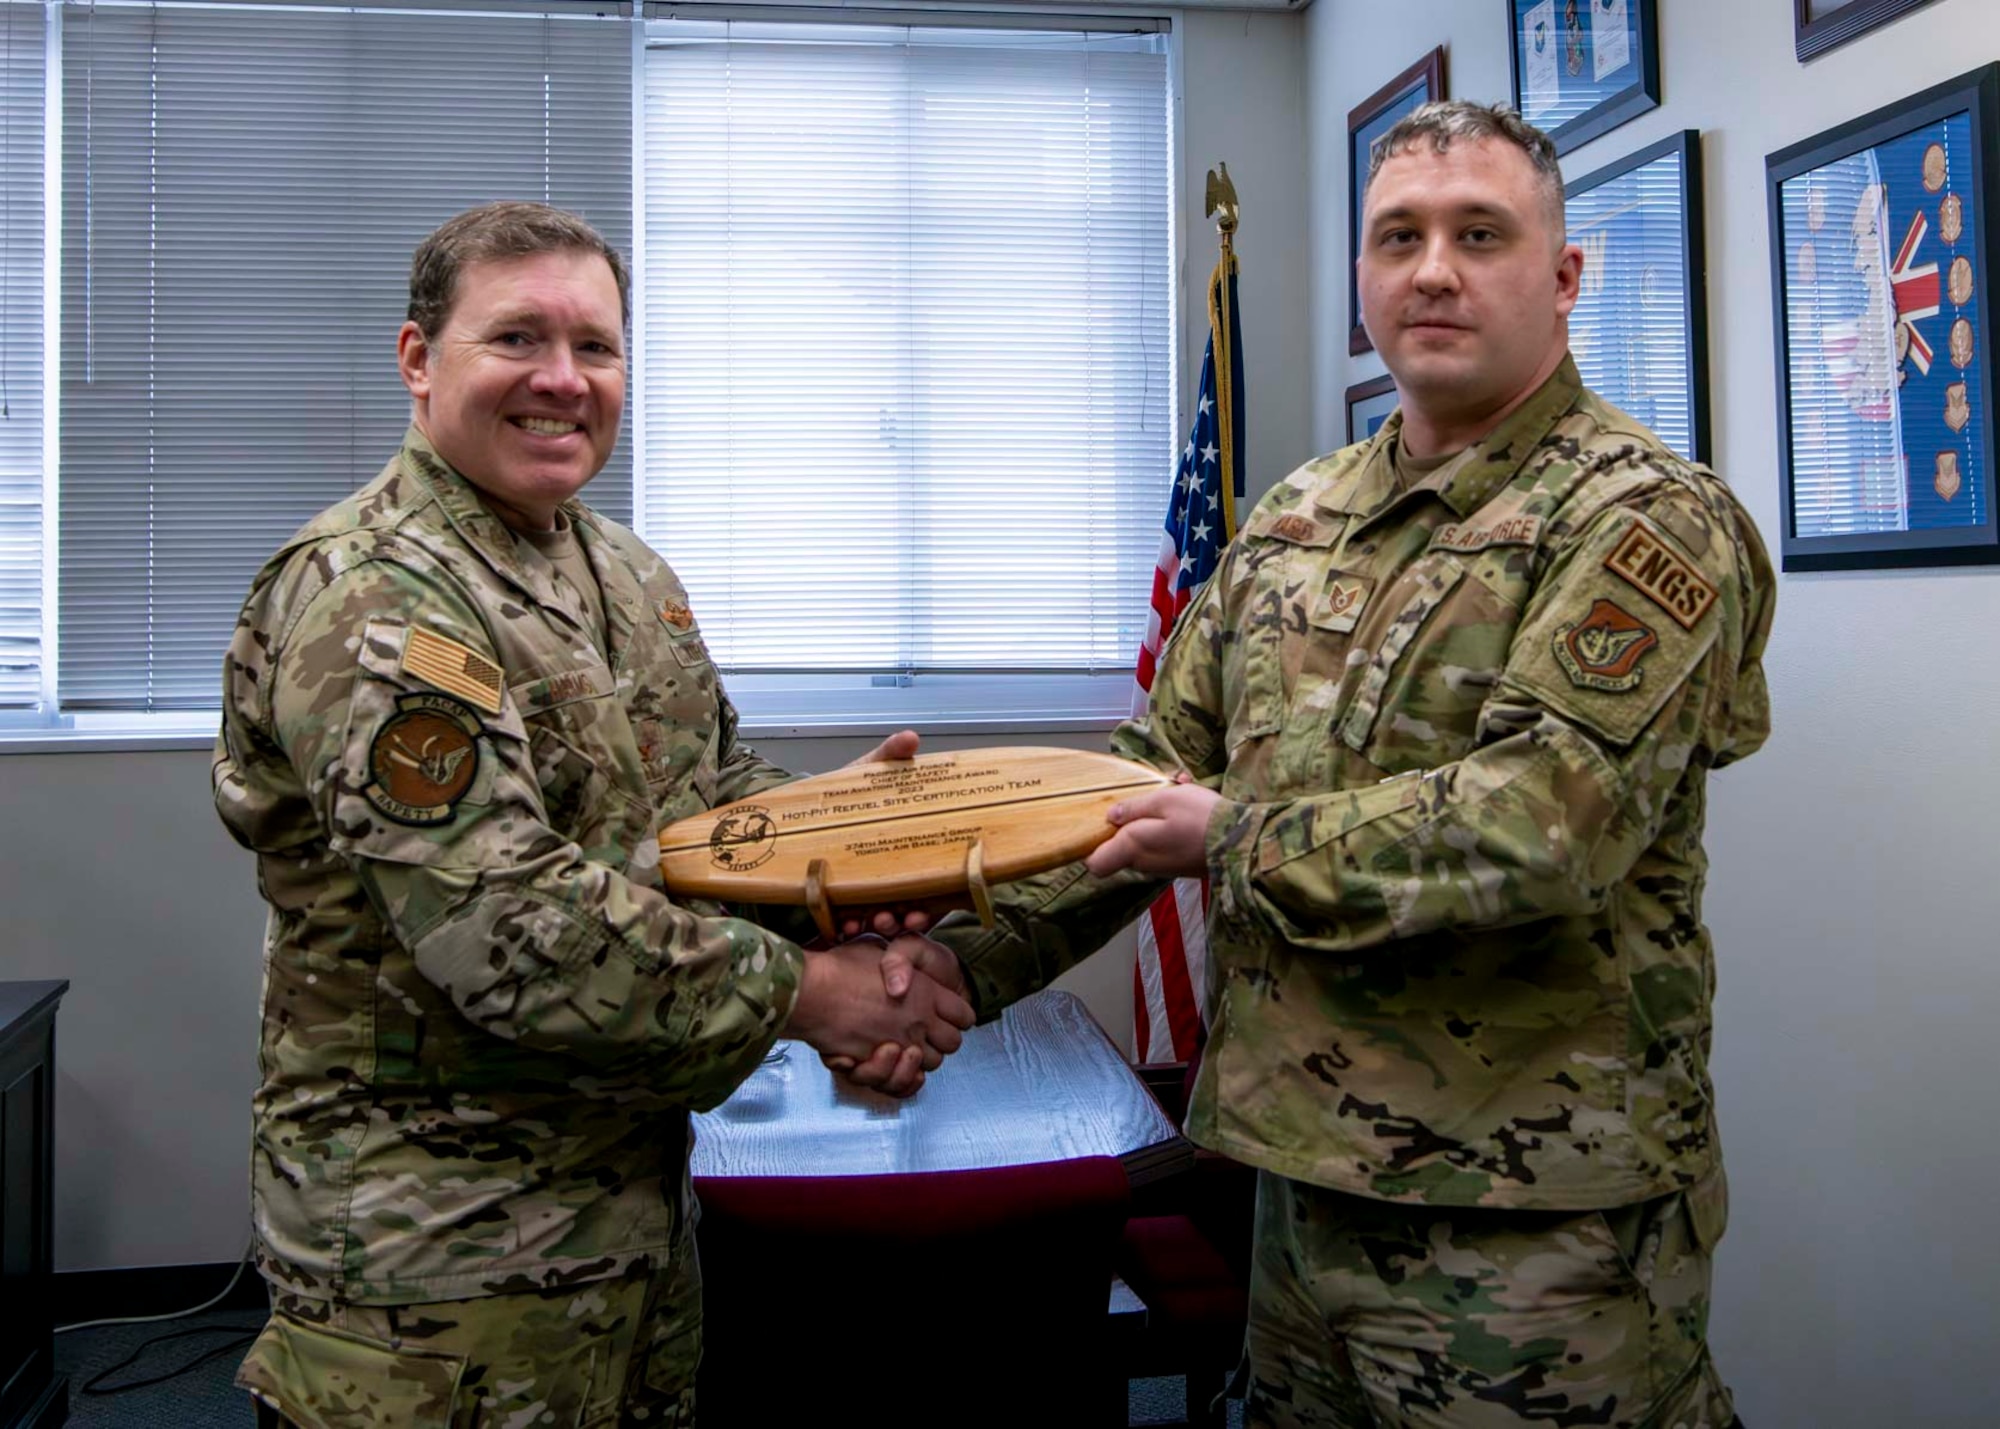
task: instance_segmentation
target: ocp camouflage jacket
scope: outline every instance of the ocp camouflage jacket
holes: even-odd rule
[[[619,1275],[639,1260],[660,1264],[685,1228],[685,1110],[717,1104],[756,1063],[790,1013],[802,955],[786,937],[709,905],[668,900],[657,867],[660,825],[786,779],[743,744],[680,583],[635,536],[573,501],[564,506],[602,588],[609,659],[588,631],[584,606],[516,541],[416,431],[372,484],[310,522],[262,569],[248,595],[226,663],[224,719],[213,776],[217,807],[234,837],[257,853],[259,884],[269,906],[252,1184],[263,1272],[305,1295],[379,1305],[450,1299]]]
[[[1586,391],[1569,362],[1485,441],[1401,491],[1391,461],[1400,414],[1369,441],[1307,464],[1266,494],[1173,634],[1152,691],[1151,716],[1116,731],[1113,750],[1164,768],[1182,767],[1225,797],[1209,828],[1211,1030],[1187,1125],[1194,1140],[1280,1174],[1381,1199],[1555,1209],[1615,1206],[1692,1184],[1717,1162],[1708,1061],[1714,959],[1701,917],[1707,772],[1757,750],[1769,730],[1761,660],[1774,608],[1774,578],[1755,528],[1722,482]],[[1157,887],[1129,876],[1093,881],[1077,866],[1005,890],[998,933],[954,932],[984,1016],[1101,945]]]

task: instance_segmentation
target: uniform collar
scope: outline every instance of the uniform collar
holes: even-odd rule
[[[477,488],[442,457],[427,437],[413,424],[407,429],[399,459],[405,472],[433,496],[445,518],[462,542],[499,576],[545,608],[558,612],[581,630],[590,628],[580,609],[555,583],[549,563],[524,561],[512,530],[488,508]],[[598,533],[588,521],[581,503],[571,500],[561,507],[587,550]]]
[[[1514,480],[1528,460],[1562,418],[1573,409],[1584,389],[1573,359],[1566,354],[1554,374],[1491,433],[1405,490],[1398,489],[1392,454],[1403,425],[1400,407],[1390,416],[1371,443],[1359,472],[1321,502],[1330,509],[1370,520],[1417,493],[1428,492],[1442,499],[1460,519],[1477,511]]]

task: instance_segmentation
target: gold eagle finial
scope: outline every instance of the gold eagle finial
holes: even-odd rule
[[[1207,172],[1205,190],[1205,215],[1216,218],[1218,230],[1225,235],[1233,234],[1237,226],[1239,214],[1237,195],[1224,162]]]

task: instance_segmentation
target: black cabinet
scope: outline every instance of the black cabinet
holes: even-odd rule
[[[53,1270],[52,1216],[54,1073],[54,1023],[57,1004],[69,985],[66,981],[0,982],[0,1429],[52,1429],[67,1418],[67,1387],[55,1372],[51,1311]]]

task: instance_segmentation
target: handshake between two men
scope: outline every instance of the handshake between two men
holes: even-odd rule
[[[901,1097],[911,1095],[959,1046],[976,1017],[954,952],[925,934],[947,913],[970,909],[991,926],[990,886],[1083,858],[1097,877],[1128,868],[1160,878],[1199,874],[1204,866],[1205,830],[1218,796],[1197,785],[1109,755],[1040,748],[983,749],[917,757],[918,736],[903,730],[842,770],[785,784],[662,830],[662,873],[670,891],[737,901],[804,905],[811,909],[827,946],[808,949],[787,1032],[815,1049],[825,1064],[854,1084]]]

